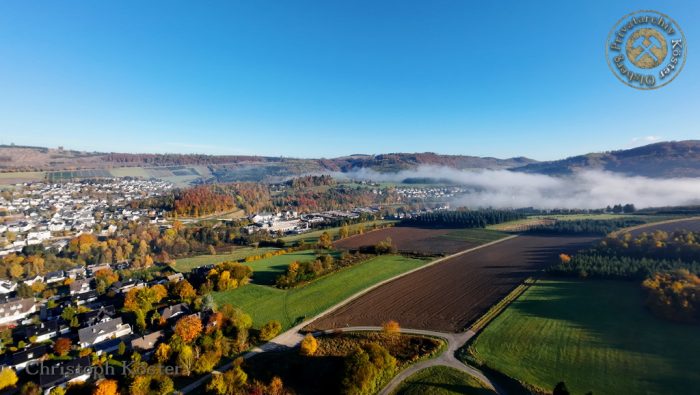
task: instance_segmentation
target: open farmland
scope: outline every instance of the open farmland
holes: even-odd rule
[[[377,230],[340,240],[333,244],[337,248],[353,250],[374,245],[389,238],[398,251],[405,253],[413,253],[427,255],[453,254],[506,236],[503,232],[481,229],[432,229],[412,227],[393,227]]]
[[[455,257],[400,278],[365,294],[311,324],[311,329],[328,329],[349,326],[378,325],[390,319],[396,320],[405,328],[440,330],[448,332],[459,332],[479,317],[527,277],[554,260],[563,252],[571,252],[588,245],[597,238],[588,236],[532,236],[528,235],[514,238]]]
[[[287,243],[301,242],[310,243],[312,244],[318,242],[319,237],[326,231],[331,237],[336,237],[342,227],[333,227],[331,228],[326,228],[300,234],[287,236],[283,237],[282,240]],[[389,220],[375,220],[352,225],[349,226],[352,228],[363,227],[364,231],[366,232],[376,226],[383,226],[396,222]]]
[[[215,264],[227,261],[237,261],[253,255],[261,255],[267,252],[276,251],[278,248],[266,247],[255,248],[253,247],[242,247],[234,249],[230,254],[222,253],[215,255],[201,255],[185,258],[177,259],[174,267],[177,271],[184,272],[188,272],[197,267],[209,264]]]
[[[288,290],[284,290],[265,285],[251,284],[233,290],[213,293],[215,301],[220,305],[230,303],[241,308],[252,316],[254,327],[258,328],[270,320],[279,320],[285,330],[304,319],[312,317],[366,288],[382,281],[426,264],[427,260],[415,259],[393,255],[387,255],[374,258],[322,277],[302,286]]]
[[[700,343],[697,326],[672,323],[655,317],[645,307],[638,283],[619,281],[587,280],[540,280],[512,304],[477,337],[471,348],[476,359],[490,367],[533,386],[550,390],[560,381],[565,381],[572,394],[583,394],[591,390],[594,394],[694,394],[700,383]]]

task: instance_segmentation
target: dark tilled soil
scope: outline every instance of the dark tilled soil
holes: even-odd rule
[[[468,241],[462,241],[438,237],[453,231],[450,229],[429,229],[409,227],[393,227],[369,232],[365,234],[353,236],[333,243],[336,248],[348,249],[352,250],[375,245],[380,242],[390,238],[398,251],[406,253],[414,253],[427,255],[440,254],[451,254],[476,246],[476,244]]]
[[[398,279],[369,292],[332,313],[312,323],[307,329],[328,329],[349,326],[378,325],[388,320],[397,320],[402,327],[452,332],[462,331],[531,274],[557,259],[560,253],[571,253],[589,244],[598,238],[590,236],[549,236],[527,235],[515,238],[456,257]]]

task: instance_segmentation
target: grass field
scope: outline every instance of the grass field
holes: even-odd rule
[[[236,261],[253,255],[264,254],[265,252],[277,250],[276,248],[268,247],[262,247],[258,248],[250,247],[242,247],[236,249],[231,253],[227,254],[207,255],[202,255],[186,258],[177,259],[175,267],[176,270],[182,272],[188,272],[197,267],[207,264],[214,264],[226,261]]]
[[[294,261],[303,262],[307,262],[315,260],[316,254],[314,250],[306,250],[272,257],[256,261],[245,263],[253,268],[253,282],[256,284],[260,284],[271,285],[275,283],[277,276],[286,272],[288,265]]]
[[[398,389],[392,394],[397,395],[448,395],[457,394],[480,395],[492,395],[496,394],[477,379],[466,373],[450,367],[444,366],[433,366],[420,371],[414,374],[404,381]]]
[[[272,319],[279,320],[286,330],[298,321],[315,316],[331,306],[376,283],[425,264],[427,261],[391,255],[377,257],[323,277],[304,286],[288,290],[277,289],[269,286],[252,284],[230,291],[214,293],[214,298],[218,304],[230,303],[241,308],[253,317],[254,326],[258,327]]]
[[[336,237],[339,233],[340,227],[336,227],[332,228],[324,229],[296,235],[286,236],[281,239],[287,243],[290,243],[299,241],[303,241],[309,243],[316,243],[318,239],[323,232],[328,232],[332,237]],[[370,229],[374,224],[378,225],[382,225],[394,222],[389,220],[377,220],[358,224],[350,225],[353,229],[359,225],[364,225],[366,229]]]
[[[700,385],[700,332],[697,326],[675,324],[655,318],[643,306],[643,296],[638,283],[595,280],[541,280],[529,289],[488,326],[477,338],[471,349],[475,358],[491,367],[525,383],[550,391],[558,381],[565,381],[572,394],[582,394],[590,390],[595,394],[676,394],[694,392]]]

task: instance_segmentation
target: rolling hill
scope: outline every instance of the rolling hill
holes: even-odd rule
[[[554,161],[531,163],[511,170],[533,173],[553,175],[561,175],[568,174],[576,170],[593,169],[620,173],[631,176],[644,176],[654,178],[685,177],[700,177],[700,140],[688,140],[675,142],[661,142],[631,149],[599,153],[591,153]]]
[[[525,157],[503,159],[462,155],[444,155],[433,153],[394,153],[374,155],[357,154],[344,157],[315,159],[251,156],[224,156],[193,154],[140,154],[85,152],[51,148],[8,145],[0,146],[0,172],[34,171],[39,172],[64,170],[101,169],[117,174],[113,169],[128,168],[147,168],[146,174],[157,175],[158,169],[167,168],[175,172],[182,171],[178,166],[196,167],[191,173],[203,180],[226,182],[231,181],[256,181],[282,178],[302,174],[329,172],[347,172],[360,167],[386,173],[415,168],[422,165],[444,166],[457,169],[506,169],[523,172],[552,175],[565,175],[579,170],[594,169],[622,173],[627,175],[657,178],[680,177],[700,177],[700,139],[674,142],[662,142],[631,149],[581,155],[559,160],[539,162]]]

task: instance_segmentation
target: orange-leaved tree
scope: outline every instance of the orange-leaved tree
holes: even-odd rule
[[[179,319],[175,326],[175,334],[179,336],[185,343],[189,343],[196,339],[201,334],[203,327],[201,319],[195,315],[190,315]]]
[[[93,391],[93,395],[119,395],[118,388],[118,384],[116,380],[103,379],[97,383],[95,390]]]

